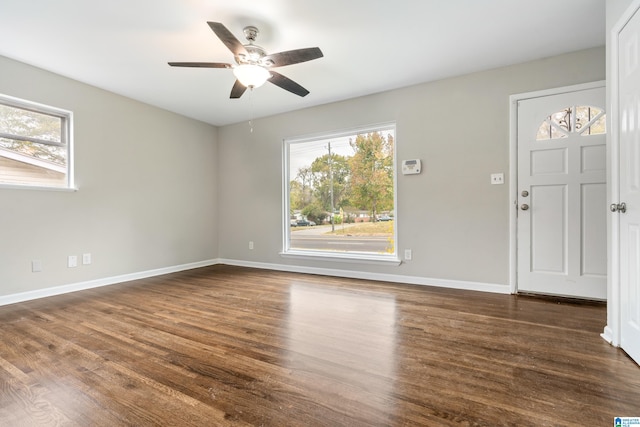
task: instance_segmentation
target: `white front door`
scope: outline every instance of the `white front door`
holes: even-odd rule
[[[612,210],[619,212],[620,248],[620,346],[640,364],[640,63],[640,11],[639,9],[619,34],[618,42],[619,52],[618,83],[619,121],[619,140],[620,154],[619,201],[613,200]]]
[[[597,87],[518,101],[517,116],[518,183],[517,256],[517,291],[603,300],[607,297],[606,276],[607,259],[606,252],[606,219],[607,211],[606,188],[606,146],[605,87]]]

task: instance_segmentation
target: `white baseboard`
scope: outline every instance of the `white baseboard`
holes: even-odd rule
[[[227,259],[212,259],[209,260],[122,275],[71,284],[13,294],[0,297],[0,306],[68,293],[161,275],[219,264],[224,264],[262,269],[331,276],[398,283],[402,283],[495,293],[510,294],[510,289],[508,285],[493,284],[487,283],[430,278],[411,276],[374,273],[359,271],[276,264]]]
[[[610,344],[616,347],[618,347],[617,343],[614,342],[614,338],[613,331],[609,326],[605,326],[604,330],[602,334],[600,334],[601,337]]]
[[[116,284],[139,279],[167,274],[191,269],[218,264],[219,260],[207,260],[203,261],[139,272],[133,273],[65,285],[30,291],[14,294],[4,296],[0,296],[0,306],[52,296],[83,290]]]
[[[361,279],[369,280],[430,286],[504,294],[511,294],[509,285],[494,284],[488,283],[429,278],[416,276],[397,275],[348,270],[311,267],[255,262],[241,260],[223,259],[219,259],[219,264],[224,264],[247,267],[291,272],[312,274]]]

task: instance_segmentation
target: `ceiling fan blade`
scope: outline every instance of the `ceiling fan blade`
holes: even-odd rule
[[[218,37],[232,53],[236,56],[243,54],[247,55],[247,51],[243,45],[223,24],[215,22],[207,22],[210,27],[213,31]]]
[[[169,66],[186,67],[191,67],[212,68],[232,68],[231,64],[223,63],[201,62],[168,62]]]
[[[324,57],[322,52],[318,47],[299,49],[267,55],[261,59],[264,61],[270,61],[273,63],[272,67],[278,67],[300,63]]]
[[[309,91],[297,83],[290,79],[280,74],[270,70],[272,77],[267,80],[275,85],[280,87],[290,92],[303,97],[309,94]]]
[[[232,88],[230,96],[231,99],[237,99],[241,97],[244,93],[246,91],[247,87],[243,85],[237,80],[236,80]]]

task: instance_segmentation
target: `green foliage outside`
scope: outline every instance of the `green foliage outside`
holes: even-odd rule
[[[301,212],[304,217],[311,221],[315,222],[316,224],[320,224],[327,218],[327,214],[322,208],[320,204],[316,203],[312,203],[304,207]]]
[[[369,210],[371,218],[376,218],[379,212],[393,210],[393,148],[394,140],[390,134],[385,138],[380,132],[363,135],[359,135],[349,143],[356,153],[349,160],[352,181],[351,186],[352,190],[350,202],[360,209],[365,209]]]
[[[355,219],[354,211],[367,211],[374,220],[382,212],[394,211],[394,193],[393,167],[394,139],[392,134],[385,135],[381,132],[370,133],[357,135],[349,140],[354,155],[348,156],[328,153],[314,159],[310,165],[298,169],[296,176],[290,182],[290,208],[292,212],[298,211],[308,219],[320,224],[334,208],[334,224],[338,223],[337,211],[344,211],[344,223],[353,223]],[[342,217],[338,220],[342,223]]]

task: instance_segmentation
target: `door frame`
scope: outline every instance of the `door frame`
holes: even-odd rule
[[[618,42],[620,33],[636,12],[640,10],[640,0],[633,0],[614,25],[609,35],[610,41],[607,46],[610,71],[608,75],[607,110],[607,165],[609,169],[607,184],[607,197],[608,203],[618,202],[620,190],[619,152],[620,146],[619,135],[620,129],[619,106],[619,82],[618,78],[619,66],[619,53]],[[620,215],[608,215],[608,260],[607,283],[607,323],[601,337],[614,346],[619,347],[621,340],[621,309],[620,286]]]
[[[509,281],[510,293],[514,294],[518,292],[517,281],[517,225],[518,203],[518,170],[517,166],[518,162],[517,156],[518,131],[517,121],[518,117],[518,102],[524,100],[579,91],[604,87],[607,85],[605,80],[593,82],[554,88],[544,90],[515,94],[509,96],[510,120],[510,127],[509,168],[509,221],[510,225],[509,260]],[[610,112],[606,111],[608,118]],[[607,147],[609,138],[607,135]]]

